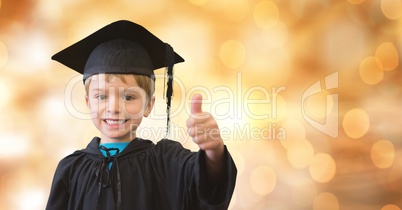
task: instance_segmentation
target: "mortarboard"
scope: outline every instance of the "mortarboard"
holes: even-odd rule
[[[154,70],[165,67],[167,68],[167,77],[168,77],[166,94],[167,106],[167,123],[169,127],[171,97],[173,93],[173,67],[175,63],[184,62],[183,58],[173,51],[173,49],[169,44],[165,43],[142,26],[126,20],[120,20],[107,25],[83,39],[52,56],[52,59],[59,62],[83,75],[83,81],[93,75],[102,73],[117,74],[135,74],[144,75],[154,79]]]

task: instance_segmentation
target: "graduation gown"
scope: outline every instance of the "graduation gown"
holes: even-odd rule
[[[194,210],[203,209],[214,210],[227,209],[234,189],[237,171],[235,164],[225,146],[223,176],[219,182],[209,181],[206,171],[205,158],[205,151],[193,152],[184,148],[180,143],[170,140],[162,140],[155,145],[152,141],[137,138],[130,142],[122,152],[114,156],[103,157],[99,149],[100,138],[95,137],[85,149],[77,151],[61,160],[55,173],[46,210],[183,210]],[[112,167],[108,169],[110,162]]]

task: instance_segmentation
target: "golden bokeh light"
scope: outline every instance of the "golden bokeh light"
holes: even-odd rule
[[[304,141],[305,139],[306,133],[305,129],[303,125],[300,121],[293,119],[289,119],[280,125],[286,130],[287,135],[287,139],[283,141],[280,141],[280,142],[285,149],[290,149],[288,148],[292,147],[292,144],[299,141]]]
[[[349,3],[354,4],[360,4],[364,2],[366,0],[348,0]]]
[[[1,122],[0,123],[0,135],[2,136],[0,139],[0,162],[8,158],[15,158],[20,157],[25,155],[29,148],[29,137],[22,133],[18,134],[16,132],[16,123],[13,119],[11,113],[2,113],[0,117]],[[16,148],[12,150],[8,148]]]
[[[229,1],[226,1],[224,7],[224,12],[227,18],[233,21],[240,21],[246,18],[249,13],[250,8],[249,1],[247,0],[233,0]]]
[[[241,66],[245,61],[246,57],[246,52],[245,47],[242,42],[241,42],[237,40],[229,40],[222,44],[222,45],[220,49],[220,56],[221,60],[226,67],[231,68],[237,68]]]
[[[243,104],[244,108],[245,115],[248,119],[255,120],[261,118],[265,118],[271,122],[277,122],[282,120],[286,117],[287,111],[286,100],[280,95],[267,93],[267,95],[262,97],[258,99],[251,99],[251,94],[244,98],[244,100],[248,102]],[[249,89],[249,91],[257,92],[257,89]]]
[[[232,157],[236,165],[238,172],[239,175],[241,175],[245,169],[246,161],[244,155],[242,153],[235,149],[231,149],[230,151]]]
[[[381,0],[381,9],[384,15],[388,18],[392,20],[395,20],[401,18],[402,14],[402,1],[400,0]]]
[[[326,192],[325,192],[317,195],[314,200],[313,206],[313,210],[339,210],[339,202],[337,198],[334,194]]]
[[[378,83],[382,80],[384,75],[383,70],[383,68],[381,62],[378,58],[373,56],[369,56],[362,61],[359,68],[360,77],[365,83],[370,85],[374,85]]]
[[[379,61],[380,59],[382,65],[381,65],[384,71],[388,71],[393,70],[398,67],[399,63],[398,52],[394,45],[390,42],[385,42],[378,46],[375,53],[375,57],[379,58]]]
[[[203,5],[207,3],[209,1],[207,0],[189,0],[189,2],[195,5]]]
[[[301,169],[307,167],[312,159],[314,155],[314,149],[310,142],[308,140],[302,139],[294,140],[290,146],[288,146],[287,153],[287,158],[289,162],[294,168]]]
[[[65,33],[67,34],[67,40],[65,44],[66,46],[69,45],[73,44],[78,41],[92,33],[101,27],[103,26],[99,23],[94,24],[90,21],[78,20],[79,21],[74,21],[70,26],[70,27],[65,29]]]
[[[5,65],[8,59],[8,51],[6,46],[0,41],[0,69]],[[1,3],[0,5],[1,7]]]
[[[268,86],[269,85],[274,85],[280,86],[287,82],[292,73],[291,57],[289,51],[284,47],[276,48],[272,48],[264,42],[264,31],[259,31],[257,35],[248,37],[249,40],[246,42],[254,42],[253,44],[254,46],[252,51],[247,51],[247,61],[245,66],[248,66],[244,70],[249,74],[248,77],[257,83],[264,83]],[[257,75],[259,76],[252,76]]]
[[[286,44],[288,37],[288,31],[286,26],[283,22],[279,21],[272,27],[267,29],[263,29],[263,40],[265,44],[268,48],[273,48],[273,49],[282,47]]]
[[[314,181],[310,180],[301,180],[297,182],[292,186],[292,197],[295,202],[296,203],[300,206],[305,207],[311,206],[318,192],[317,185]]]
[[[306,111],[306,115],[317,121],[320,121],[321,124],[324,124],[328,114],[329,113],[334,109],[334,100],[329,91],[323,90],[319,90],[319,92],[315,94],[308,97],[305,101],[304,108],[305,113]]]
[[[345,132],[349,137],[354,138],[359,138],[366,134],[369,129],[370,121],[369,115],[363,110],[358,108],[350,110],[349,110],[345,115],[343,119],[342,126]]]
[[[401,210],[397,205],[391,204],[387,204],[389,205],[385,205],[385,206],[380,209],[382,210]]]
[[[336,164],[333,158],[329,155],[325,153],[317,153],[312,159],[309,166],[309,171],[311,176],[314,180],[318,182],[323,183],[331,181],[334,177],[336,173]]]
[[[174,66],[175,79],[171,111],[171,131],[167,137],[178,142],[191,151],[198,151],[200,147],[188,136],[186,124],[189,114],[191,96],[196,93],[204,95],[203,110],[210,112],[217,121],[226,145],[237,167],[237,182],[229,209],[322,210],[354,209],[401,210],[402,182],[402,144],[402,131],[397,127],[402,124],[402,75],[400,61],[402,53],[401,42],[402,0],[321,0],[282,1],[266,0],[199,0],[177,1],[157,0],[137,1],[127,0],[90,2],[77,0],[0,1],[0,210],[44,210],[55,169],[59,161],[76,150],[86,147],[92,138],[101,134],[92,123],[85,103],[82,76],[51,59],[51,55],[92,33],[107,24],[119,19],[130,20],[144,26],[172,47],[185,61]],[[142,121],[137,131],[138,137],[149,139],[155,143],[166,136],[165,69],[156,70],[155,106],[150,116]],[[328,75],[337,72],[337,84],[329,84]],[[311,97],[304,97],[310,86],[319,82]],[[334,136],[325,131],[337,131]]]
[[[13,87],[11,83],[8,81],[1,78],[0,79],[0,109],[6,106],[12,99],[12,93],[13,92],[9,91],[11,86],[12,87]]]
[[[274,170],[267,166],[263,165],[258,167],[257,167],[251,172],[250,181],[250,185],[253,191],[258,194],[261,195],[266,195],[270,193],[274,190],[277,183],[277,179]]]
[[[89,124],[88,123],[88,127],[85,128],[83,133],[82,138],[81,145],[83,145],[87,144],[88,140],[89,139],[93,138],[95,136],[100,136],[100,134],[99,130],[98,130],[93,126]]]
[[[272,104],[271,114],[270,117],[275,121],[281,121],[286,118],[287,114],[288,116],[288,111],[286,99],[282,96],[282,95],[278,94],[275,96],[276,100],[277,101],[273,102],[277,104]]]
[[[402,168],[399,163],[402,161],[402,156],[396,156],[394,159],[394,164],[388,169],[385,170],[389,170],[388,177],[386,178],[387,184],[391,191],[397,193],[402,193],[402,178],[401,176],[402,172]]]
[[[257,25],[258,26],[264,29],[268,29],[276,25],[279,19],[279,11],[278,7],[275,3],[275,2],[267,0],[262,0],[257,3],[254,8],[253,14],[254,20]]]
[[[250,87],[244,88],[244,95],[241,99],[243,109],[245,114],[243,119],[248,119],[257,122],[258,119],[263,120],[261,119],[266,119],[272,122],[276,121],[278,118],[282,118],[284,115],[284,110],[286,105],[282,97],[274,92],[272,92],[261,86],[254,86]],[[231,111],[230,107],[226,107],[226,112]]]
[[[395,153],[395,149],[393,143],[389,141],[385,140],[382,140],[378,141],[372,146],[371,151],[371,159],[375,166],[379,168],[388,168],[393,164]]]
[[[38,3],[36,7],[36,15],[37,15],[44,19],[49,19],[47,20],[53,21],[62,18],[63,13],[62,9],[67,3],[68,5],[67,1],[61,2],[60,1],[58,2],[50,0],[41,0],[43,1],[38,1]]]
[[[139,1],[125,0],[121,0],[119,1],[125,3],[125,5],[122,5],[118,3],[114,4],[100,4],[100,7],[105,7],[109,9],[109,15],[117,16],[124,19],[126,17],[134,16],[138,18],[138,19],[142,19],[144,16],[150,18],[153,16],[161,15],[159,14],[164,11],[168,11],[169,6],[168,8],[167,3],[169,2],[165,0],[155,0]],[[131,8],[131,15],[126,13],[128,8]],[[103,15],[102,17],[96,17],[99,18],[111,18],[107,15]],[[188,3],[187,1],[183,1],[183,3]],[[119,12],[121,11],[126,11],[123,13]],[[90,4],[89,7],[92,7],[92,4]],[[166,13],[165,16],[166,18]],[[141,18],[138,17],[143,17]]]
[[[357,174],[362,172],[365,166],[365,160],[366,156],[362,155],[359,151],[359,149],[346,149],[339,154],[336,159],[336,164],[340,166],[342,166],[337,168],[337,174],[340,175]]]
[[[19,209],[23,210],[26,209],[30,209],[35,210],[44,209],[45,205],[42,201],[47,198],[47,192],[42,188],[37,186],[41,184],[35,180],[40,177],[31,177],[36,174],[34,173],[34,169],[20,169],[22,170],[11,171],[2,177],[1,178],[1,186],[4,191],[3,196],[17,208],[14,209]],[[22,199],[25,202],[21,202]]]
[[[15,123],[10,113],[2,113],[0,116],[0,136],[4,136],[2,137],[8,136],[14,134],[15,130]],[[3,141],[7,141],[6,139]]]

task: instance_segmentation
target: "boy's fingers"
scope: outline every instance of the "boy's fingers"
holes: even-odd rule
[[[196,94],[192,97],[191,104],[191,114],[195,114],[203,112],[202,111],[202,96],[200,94]]]

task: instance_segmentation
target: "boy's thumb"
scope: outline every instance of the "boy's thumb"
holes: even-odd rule
[[[193,96],[191,102],[191,112],[192,114],[201,113],[202,111],[202,96],[200,94],[196,94],[194,95]]]

